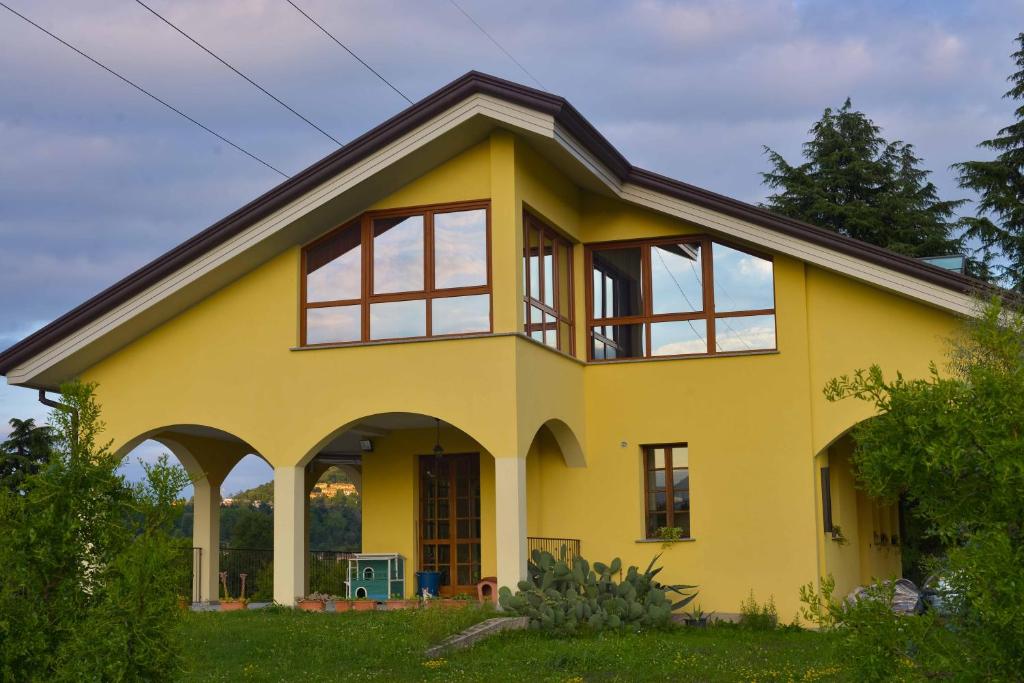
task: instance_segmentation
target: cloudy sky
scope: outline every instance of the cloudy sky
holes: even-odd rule
[[[1015,35],[1024,29],[1024,1],[736,0],[607,2],[575,0],[504,1],[458,0],[549,91],[566,96],[635,164],[745,200],[762,200],[763,144],[795,159],[808,128],[826,106],[839,106],[848,95],[893,137],[914,143],[945,197],[961,197],[947,166],[979,155],[974,146],[1010,120],[1012,104],[1002,99]],[[282,178],[158,105],[0,7],[0,347],[9,345],[279,182]],[[17,10],[290,175],[335,149],[334,143],[263,95],[131,0],[3,0]],[[407,103],[282,0],[146,0],[156,9],[340,141],[347,141],[402,109]],[[414,101],[472,68],[536,85],[447,0],[295,0]],[[30,391],[2,386],[0,390],[0,439],[10,417],[45,417]],[[266,464],[245,461],[224,486],[231,492],[270,478]]]

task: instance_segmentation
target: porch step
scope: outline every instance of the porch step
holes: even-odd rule
[[[429,658],[434,658],[448,651],[467,648],[474,644],[478,641],[500,632],[510,630],[525,630],[529,624],[529,617],[495,617],[476,624],[459,633],[453,635],[438,644],[427,649],[424,655]]]

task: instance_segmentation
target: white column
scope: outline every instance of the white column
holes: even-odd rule
[[[526,458],[516,457],[495,457],[495,515],[497,580],[499,586],[507,586],[514,590],[518,582],[527,577],[527,535],[526,482]]]
[[[211,484],[207,478],[203,477],[194,481],[193,514],[193,546],[202,550],[199,565],[192,570],[197,573],[199,592],[192,597],[203,604],[219,600],[219,575],[220,497],[220,484]]]
[[[309,550],[310,516],[310,507],[309,490],[305,490],[303,500],[304,529],[303,538],[303,547],[304,569],[303,574],[304,578],[303,583],[303,596],[310,594],[309,581],[309,574],[310,554]]]
[[[304,552],[306,541],[305,506],[305,473],[303,467],[276,467],[274,473],[274,602],[287,606],[294,606],[297,599],[305,594],[306,561]]]

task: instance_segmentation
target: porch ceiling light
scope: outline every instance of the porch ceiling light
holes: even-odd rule
[[[440,459],[444,453],[444,449],[440,443],[440,422],[439,418],[435,418],[435,444],[433,448],[433,457],[429,467],[427,468],[426,473],[428,477],[433,478],[437,477],[437,471]]]
[[[367,438],[361,438],[359,441],[360,450],[364,452],[373,452],[373,443],[371,439]]]

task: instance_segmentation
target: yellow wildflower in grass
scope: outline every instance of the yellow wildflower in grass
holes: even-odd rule
[[[446,659],[441,658],[423,661],[423,666],[432,669],[437,669],[446,665]]]

